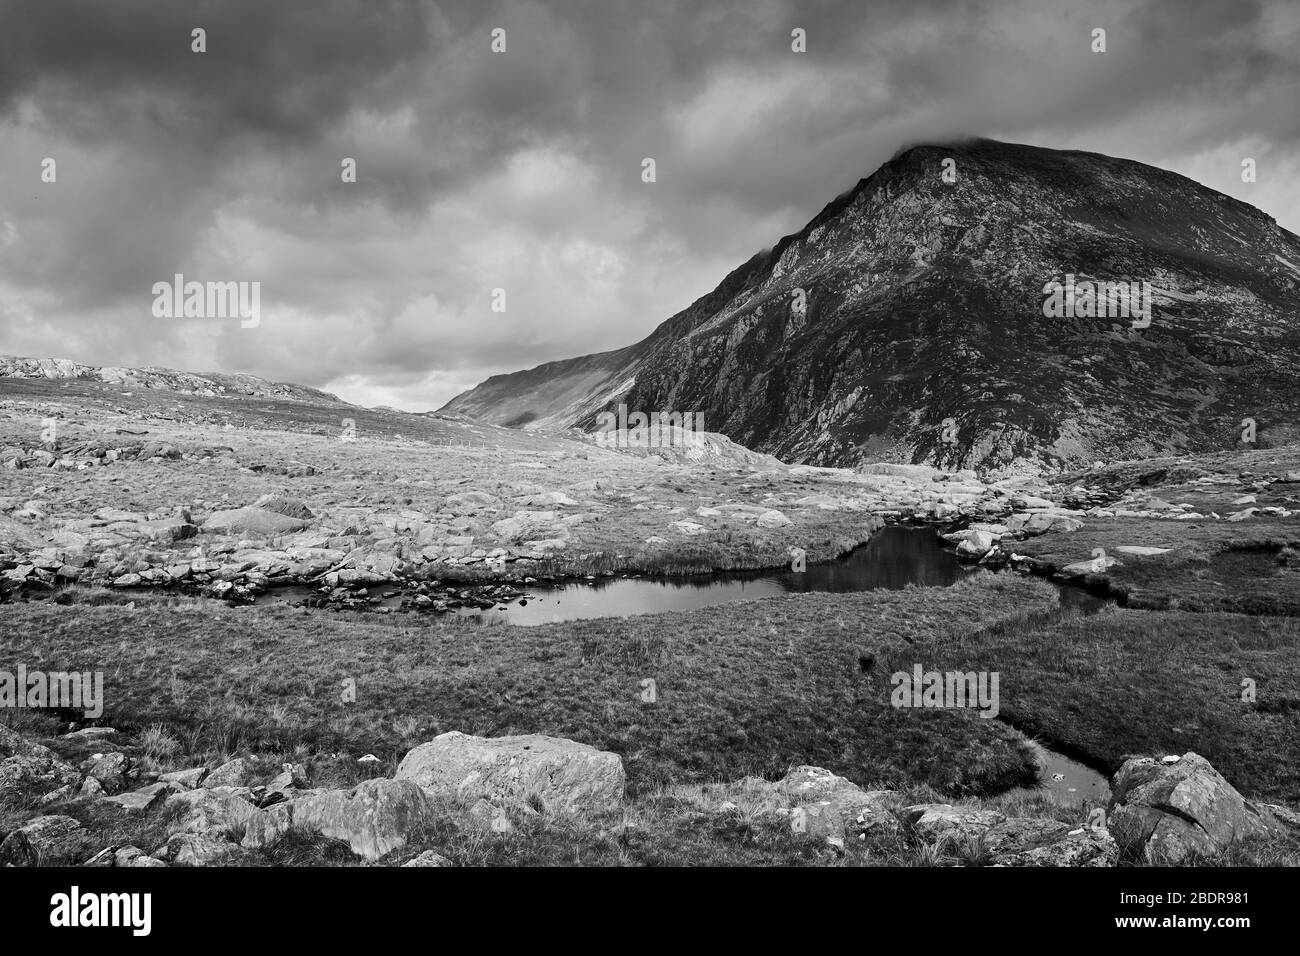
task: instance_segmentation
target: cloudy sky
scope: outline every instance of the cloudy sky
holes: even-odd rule
[[[351,401],[425,411],[492,374],[632,343],[713,286],[733,267],[803,225],[830,200],[906,145],[968,134],[1122,156],[1174,170],[1259,207],[1300,233],[1300,3],[1235,0],[954,2],[834,0],[547,0],[493,3],[476,0],[0,0],[0,354],[67,357],[92,365],[159,365],[202,371],[239,371],[324,387]],[[261,325],[242,329],[239,320],[154,318],[152,285],[178,273],[191,280],[261,281]],[[1241,183],[1241,158],[1257,160],[1258,182]],[[357,160],[357,183],[342,183],[343,158]],[[657,183],[641,182],[643,158],[656,159]],[[1105,54],[1090,51],[1094,27],[1107,30]],[[191,52],[193,28],[205,29],[207,53]],[[506,313],[492,311],[492,289],[506,289]],[[805,29],[807,52],[791,51],[793,29]],[[493,29],[505,30],[506,52],[492,52]],[[55,159],[56,182],[42,182],[44,159]]]

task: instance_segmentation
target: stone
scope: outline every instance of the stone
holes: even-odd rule
[[[86,727],[63,735],[61,739],[67,741],[95,741],[118,733],[113,727],[99,727]]]
[[[199,833],[216,829],[239,832],[261,812],[246,796],[247,792],[240,788],[221,787],[196,789],[173,794],[167,798],[164,806],[167,811],[175,814],[173,831]]]
[[[308,521],[316,516],[300,499],[272,494],[266,494],[255,501],[253,507],[270,511],[294,519]]]
[[[204,778],[203,785],[208,788],[215,787],[242,787],[247,785],[252,771],[250,763],[247,759],[242,757],[233,759],[215,769]]]
[[[219,861],[237,851],[237,846],[220,835],[208,833],[176,833],[169,838],[164,846],[153,855],[161,860],[188,866],[205,866]]]
[[[990,551],[997,542],[997,538],[987,531],[972,530],[968,529],[964,538],[958,542],[957,550],[959,555],[978,558],[982,557]]]
[[[193,537],[198,534],[198,527],[181,518],[170,518],[140,523],[135,530],[150,540],[162,544],[170,544]]]
[[[481,798],[494,802],[509,801],[524,803],[537,798],[551,812],[611,809],[620,806],[624,796],[625,775],[621,757],[577,742],[538,734],[492,738],[472,737],[452,730],[412,749],[403,759],[395,774],[397,780],[412,780],[432,796],[460,799],[469,803]]]
[[[992,826],[983,834],[983,846],[995,854],[1015,854],[1063,839],[1071,829],[1068,825],[1053,819],[1021,817],[1012,817]]]
[[[293,789],[305,790],[308,786],[305,767],[299,764],[284,763],[281,773],[268,782],[266,789],[270,792],[281,792]]]
[[[130,813],[145,813],[164,804],[168,796],[178,789],[177,785],[169,782],[158,782],[134,791],[104,798],[100,802],[104,805],[113,806]]]
[[[52,858],[68,854],[78,849],[84,837],[84,833],[79,822],[67,816],[51,815],[34,818],[11,831],[0,844],[0,866],[34,866],[46,864]]]
[[[772,529],[779,528],[788,526],[792,524],[792,520],[779,510],[772,509],[764,512],[757,519],[757,524],[759,528]]]
[[[126,755],[120,752],[112,752],[90,758],[82,764],[82,769],[88,777],[99,781],[105,792],[112,794],[126,789],[127,783],[125,775],[130,768],[130,762]]]
[[[174,783],[185,789],[193,789],[198,787],[208,775],[208,770],[204,767],[196,767],[185,770],[164,773],[159,775],[159,781]]]
[[[472,827],[481,831],[502,834],[512,833],[515,829],[503,807],[495,805],[484,799],[480,799],[467,811],[467,819]]]
[[[144,851],[137,847],[132,845],[128,845],[116,848],[110,848],[104,852],[111,852],[112,865],[120,867],[131,865],[132,861],[141,856],[145,856]]]
[[[350,791],[319,791],[305,795],[286,804],[293,827],[347,842],[353,852],[372,861],[405,846],[410,839],[435,820],[435,812],[424,790],[412,781],[377,778],[365,781]]]
[[[997,811],[954,806],[946,804],[922,804],[904,808],[901,813],[903,825],[919,842],[931,845],[980,837],[993,827],[1006,819],[1005,815]]]
[[[427,850],[403,864],[403,867],[449,867],[454,866],[452,861],[432,850]]]
[[[1245,800],[1202,756],[1189,751],[1175,762],[1167,764],[1148,757],[1129,758],[1114,777],[1107,819],[1110,831],[1121,848],[1146,863],[1160,862],[1176,865],[1194,854],[1212,854],[1241,839],[1269,833],[1268,820],[1259,809]]]
[[[293,818],[293,809],[289,803],[280,803],[272,805],[245,821],[243,835],[241,839],[241,846],[251,849],[263,848],[277,840],[291,829]]]
[[[289,533],[302,530],[309,525],[309,521],[291,517],[261,508],[250,507],[215,512],[203,522],[202,530],[207,533],[217,533],[267,537]]]
[[[1087,827],[1071,830],[1060,838],[1026,849],[995,854],[992,865],[1014,867],[1109,867],[1117,865],[1119,853],[1118,846],[1107,829]]]

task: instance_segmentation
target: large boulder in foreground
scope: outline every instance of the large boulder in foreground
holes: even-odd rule
[[[489,738],[476,737],[452,731],[411,749],[399,765],[394,779],[413,781],[433,797],[473,801],[478,800],[523,802],[530,798],[541,801],[549,812],[608,809],[620,805],[624,797],[625,775],[621,757],[574,741],[537,734]]]
[[[1191,751],[1171,763],[1145,757],[1128,759],[1114,777],[1107,817],[1109,828],[1121,848],[1148,863],[1162,862],[1176,865],[1194,853],[1215,853],[1238,839],[1270,833],[1269,820],[1248,802],[1201,756]]]
[[[0,866],[35,866],[48,863],[50,858],[80,849],[84,834],[80,823],[70,817],[59,815],[36,817],[13,830],[0,843]]]
[[[347,842],[353,852],[370,860],[376,860],[394,850],[402,848],[435,820],[435,811],[423,789],[410,781],[377,778],[365,781],[350,791],[337,790],[308,793],[286,804],[292,827]]]

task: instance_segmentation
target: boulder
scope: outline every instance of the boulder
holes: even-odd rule
[[[272,494],[266,494],[257,500],[252,507],[274,512],[293,519],[308,521],[316,516],[300,499]]]
[[[252,769],[248,760],[244,758],[235,758],[220,766],[214,770],[204,778],[203,783],[205,788],[222,787],[243,787],[248,784]]]
[[[160,860],[188,866],[204,866],[217,862],[233,853],[238,849],[236,845],[220,835],[212,833],[176,833],[169,838],[164,846],[154,853],[154,857]]]
[[[35,866],[44,864],[52,857],[60,856],[80,849],[84,836],[80,822],[66,816],[52,815],[34,818],[11,831],[0,844],[0,866]]]
[[[194,537],[198,532],[198,527],[181,518],[169,518],[145,522],[138,524],[136,531],[151,540],[162,544],[168,544]]]
[[[412,781],[377,778],[363,782],[351,791],[319,791],[305,795],[281,806],[286,807],[293,827],[347,842],[353,851],[367,859],[374,860],[405,846],[412,837],[435,820],[435,811],[424,791]]]
[[[963,556],[979,558],[988,553],[998,541],[996,537],[987,531],[973,530],[968,529],[965,533],[965,537],[959,541],[957,549],[958,554]]]
[[[1245,837],[1266,835],[1269,831],[1268,821],[1258,808],[1246,801],[1204,758],[1192,751],[1170,763],[1147,757],[1129,758],[1115,775],[1107,817],[1110,831],[1122,849],[1147,863],[1160,862],[1176,865],[1195,853],[1212,854]]]
[[[1067,533],[1077,530],[1083,526],[1083,522],[1078,518],[1062,515],[1043,512],[1030,514],[1014,514],[1007,519],[1006,524],[1009,531],[1022,533],[1027,536],[1058,532]]]
[[[539,799],[549,811],[599,810],[619,807],[624,797],[625,775],[621,757],[574,741],[537,734],[491,738],[476,737],[452,731],[411,749],[397,769],[396,780],[413,780],[432,796],[455,798],[471,803],[477,800],[527,802],[528,798]]]
[[[193,789],[198,787],[208,774],[206,767],[198,767],[185,770],[164,773],[159,775],[159,781],[175,783],[185,789]]]
[[[766,511],[757,518],[757,526],[766,529],[774,529],[788,526],[792,524],[792,520],[779,510],[772,509]]]
[[[1005,815],[997,811],[955,806],[944,804],[924,804],[907,807],[901,813],[903,824],[918,842],[933,845],[946,841],[958,841],[981,837],[992,828],[1006,820]]]
[[[126,774],[130,767],[129,759],[122,752],[110,752],[87,759],[81,766],[82,771],[90,778],[97,780],[106,792],[111,794],[120,792],[127,787]]]
[[[283,515],[273,511],[253,507],[216,511],[203,522],[202,528],[203,532],[248,536],[268,537],[302,530],[308,526],[309,521]]]
[[[215,829],[238,832],[262,812],[249,799],[250,793],[242,788],[219,787],[198,789],[172,794],[165,802],[165,809],[176,815],[172,831],[199,833]]]
[[[129,813],[145,813],[164,804],[167,798],[178,789],[178,785],[168,782],[158,782],[140,789],[102,799],[101,804],[115,807]]]

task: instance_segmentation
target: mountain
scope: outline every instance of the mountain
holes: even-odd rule
[[[305,386],[288,383],[272,382],[249,374],[191,373],[153,366],[141,368],[86,366],[64,358],[32,358],[0,355],[0,378],[66,380],[83,380],[127,387],[172,391],[186,394],[213,397],[244,397],[273,398],[343,405],[347,404],[333,394]]]
[[[1254,420],[1256,448],[1300,439],[1300,239],[1259,210],[1169,171],[1093,153],[1053,150],[981,139],[908,148],[835,200],[801,230],[734,270],[714,289],[633,346],[490,378],[444,407],[485,422],[532,429],[593,428],[597,415],[622,403],[632,410],[702,412],[708,429],[786,461],[835,466],[882,460],[980,468],[1059,468],[1113,459],[1241,447],[1247,418]],[[1083,316],[1086,281],[1132,282],[1141,305],[1142,282],[1149,283],[1150,325],[1129,316]],[[1076,317],[1045,316],[1048,283],[1066,284],[1069,276],[1078,288]],[[804,289],[805,310],[797,310],[797,289]]]

